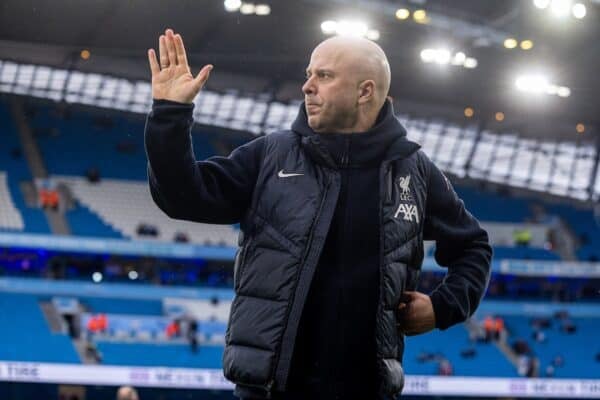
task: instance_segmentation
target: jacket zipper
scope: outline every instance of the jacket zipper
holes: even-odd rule
[[[341,161],[341,165],[342,167],[346,167],[349,163],[349,156],[350,140],[349,138],[345,138],[345,149],[343,155],[342,153]]]
[[[310,286],[309,284],[301,284],[302,282],[300,278],[302,271],[306,266],[305,264],[311,252],[314,233],[318,224],[317,223],[321,216],[325,202],[327,198],[331,181],[328,181],[325,187],[319,206],[317,213],[312,223],[306,248],[302,257],[300,267],[296,279],[297,284],[295,294],[294,296],[302,297],[306,298],[308,290]],[[281,347],[283,343],[283,338],[271,373],[272,378],[268,384],[271,389],[275,383],[275,375],[281,356]],[[290,308],[286,314],[285,326],[287,327],[291,312]],[[289,376],[289,366],[287,366],[284,374],[286,381]],[[289,303],[288,307],[291,307],[295,302],[296,298],[293,298]]]

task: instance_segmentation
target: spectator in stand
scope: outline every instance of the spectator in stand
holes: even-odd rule
[[[449,376],[453,375],[453,368],[449,360],[447,359],[443,359],[439,361],[438,371],[438,375],[445,376]]]
[[[98,316],[92,315],[89,319],[87,323],[87,329],[88,335],[90,334],[94,335],[100,332],[100,322],[97,317]]]
[[[492,339],[494,332],[495,326],[494,319],[490,316],[489,315],[485,317],[483,325],[485,333],[485,341],[488,342]]]
[[[139,400],[139,397],[137,392],[135,388],[128,386],[123,386],[118,389],[117,393],[116,400]]]
[[[528,247],[532,239],[532,234],[530,230],[525,228],[525,229],[516,230],[513,234],[513,238],[515,245],[519,246]]]
[[[188,330],[187,337],[188,335],[188,341],[189,341],[192,352],[196,353],[198,350],[198,338],[197,340],[198,325],[197,320],[193,319],[189,321]]]
[[[103,333],[104,333],[107,331],[108,327],[108,319],[106,315],[107,314],[100,314],[97,316],[98,324],[98,330]]]
[[[546,341],[546,337],[544,332],[541,330],[537,330],[533,333],[533,337],[535,341],[539,343],[543,343]]]
[[[58,191],[42,188],[38,192],[39,200],[41,207],[45,209],[50,208],[48,209],[57,210],[59,205],[59,196]]]
[[[504,322],[503,318],[497,316],[494,320],[494,340],[499,341],[504,330]]]
[[[180,331],[180,321],[176,319],[169,324],[166,329],[166,334],[169,339],[179,337],[181,332]]]

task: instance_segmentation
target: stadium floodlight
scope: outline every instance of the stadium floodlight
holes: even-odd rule
[[[450,61],[452,56],[451,55],[450,51],[446,49],[438,49],[436,52],[434,60],[435,63],[442,65],[448,64]]]
[[[256,15],[265,16],[270,14],[271,10],[270,6],[266,4],[259,4],[255,6],[255,11]]]
[[[515,81],[516,88],[521,91],[536,94],[556,95],[560,97],[566,97],[570,96],[571,92],[569,88],[564,86],[559,86],[550,82],[548,78],[541,74],[533,74],[529,75],[520,75]]]
[[[234,12],[239,10],[242,4],[242,1],[240,0],[225,0],[224,3],[225,10],[229,12]]]
[[[98,283],[102,281],[103,277],[102,273],[100,272],[95,272],[92,274],[92,278],[93,282]]]
[[[420,56],[423,62],[428,63],[433,62],[435,58],[436,52],[436,50],[428,48],[427,49],[423,49],[420,54]]]
[[[568,87],[562,86],[558,88],[557,92],[558,96],[563,97],[569,97],[571,93],[570,89]]]
[[[326,20],[321,25],[321,29],[324,34],[332,35],[336,34],[337,35],[361,37],[366,37],[372,40],[377,40],[379,37],[379,31],[369,28],[365,22],[353,20],[341,20],[337,21],[331,20]]]
[[[478,64],[478,62],[475,58],[469,57],[467,59],[466,57],[464,64],[463,64],[465,68],[472,69],[476,68]]]
[[[464,52],[460,51],[453,54],[451,51],[445,48],[425,48],[420,53],[420,57],[423,62],[428,63],[435,63],[439,65],[446,65],[450,64],[454,66],[462,66],[470,69],[476,67],[478,63],[476,59],[472,57],[468,57]]]
[[[560,17],[560,18],[568,16],[571,10],[571,0],[552,0],[550,6],[550,8],[552,12],[556,17]]]
[[[466,58],[467,58],[465,53],[463,52],[456,52],[452,58],[451,64],[454,65],[461,66],[459,65],[464,65]]]
[[[422,9],[418,9],[413,12],[413,17],[414,21],[418,23],[425,24],[429,21],[426,11]]]
[[[245,15],[254,14],[256,10],[256,8],[254,4],[252,3],[242,3],[242,4],[239,9],[241,13]]]
[[[380,36],[380,35],[379,31],[374,29],[369,29],[366,35],[367,39],[374,41],[375,41],[379,40]]]
[[[401,8],[397,10],[395,14],[396,18],[400,20],[405,20],[409,18],[410,16],[410,12],[408,9],[404,8]]]
[[[354,36],[365,37],[368,31],[368,26],[364,23],[359,21],[341,20],[337,26],[337,33],[340,35]]]
[[[509,49],[513,49],[517,47],[518,43],[516,39],[512,38],[508,38],[504,40],[503,44],[505,48]]]
[[[573,5],[572,10],[571,10],[574,17],[578,19],[582,19],[586,16],[587,10],[585,5],[581,3],[577,3]]]
[[[525,40],[521,41],[520,46],[522,50],[529,50],[533,48],[534,44],[532,40],[526,39],[528,40]]]
[[[324,21],[321,25],[321,28],[322,32],[329,35],[331,34],[335,34],[337,30],[337,21],[331,20],[326,20],[328,21]]]
[[[533,2],[536,7],[540,9],[544,9],[548,7],[550,4],[550,0],[534,0]]]
[[[522,91],[533,93],[545,93],[549,90],[550,85],[547,78],[539,73],[535,75],[526,75],[520,76],[516,79],[515,84],[518,89]]]

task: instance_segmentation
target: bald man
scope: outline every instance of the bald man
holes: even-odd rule
[[[119,400],[139,400],[138,394],[135,388],[134,388],[130,386],[123,386],[118,388],[116,399]]]
[[[387,98],[390,85],[390,67],[383,50],[366,39],[335,37],[320,43],[312,53],[302,88],[305,100],[291,129],[260,137],[234,150],[228,157],[212,157],[198,162],[191,146],[194,100],[207,80],[213,65],[204,66],[196,76],[191,74],[181,36],[169,29],[159,39],[159,58],[151,48],[148,55],[152,78],[153,107],[147,119],[145,134],[150,192],[157,205],[172,218],[199,222],[225,224],[240,223],[239,249],[234,262],[234,299],[232,303],[223,356],[224,376],[236,384],[234,394],[244,399],[321,399],[356,400],[397,398],[404,385],[402,362],[405,335],[421,334],[436,328],[445,329],[466,319],[475,311],[489,281],[491,253],[487,234],[464,206],[445,177],[406,135]],[[423,239],[436,240],[436,261],[449,269],[444,280],[431,294],[415,292],[423,257]]]

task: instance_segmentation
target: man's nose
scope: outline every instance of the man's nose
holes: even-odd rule
[[[302,87],[302,92],[306,95],[316,94],[316,89],[314,84],[312,78],[310,78],[309,77]]]

